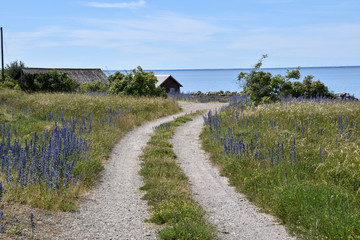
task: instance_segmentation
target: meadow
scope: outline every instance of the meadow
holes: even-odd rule
[[[246,194],[248,198],[265,211],[275,215],[293,234],[305,239],[360,239],[360,176],[359,172],[360,162],[360,133],[359,129],[360,117],[360,103],[353,101],[312,100],[294,101],[284,101],[276,103],[260,105],[254,109],[244,97],[236,100],[231,106],[214,113],[209,112],[204,118],[206,126],[201,136],[204,149],[210,153],[212,162],[221,168],[221,173],[229,178],[231,185],[235,186],[237,190]]]
[[[0,90],[0,159],[1,163],[0,178],[0,231],[6,231],[13,222],[12,213],[6,211],[14,204],[22,204],[34,208],[61,211],[71,211],[76,209],[77,200],[90,188],[95,184],[103,168],[103,164],[110,154],[113,146],[123,135],[135,127],[145,122],[180,111],[180,107],[171,100],[160,98],[107,96],[96,94],[56,93],[36,93],[30,94],[19,91],[9,90]]]

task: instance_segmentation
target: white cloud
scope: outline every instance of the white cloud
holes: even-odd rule
[[[27,32],[8,33],[9,47],[14,54],[21,55],[27,52],[32,52],[35,48],[39,51],[51,51],[56,52],[58,48],[66,49],[72,47],[91,47],[105,50],[112,49],[115,51],[125,53],[141,53],[155,55],[163,53],[170,55],[169,51],[174,54],[180,49],[191,51],[195,49],[203,48],[204,43],[212,39],[214,35],[222,31],[222,29],[205,21],[184,17],[168,13],[163,15],[142,17],[141,19],[117,20],[83,19],[81,27],[51,26],[46,27]]]
[[[146,2],[147,1],[141,0],[140,1],[134,2],[130,2],[112,3],[92,2],[90,2],[89,1],[88,6],[102,8],[115,8],[132,9],[136,9],[145,6]]]

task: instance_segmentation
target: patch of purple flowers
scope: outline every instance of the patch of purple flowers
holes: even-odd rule
[[[80,137],[75,134],[75,129],[70,126],[58,127],[56,122],[53,130],[43,132],[42,134],[34,133],[31,139],[25,139],[25,143],[22,145],[18,139],[12,139],[10,132],[3,140],[0,144],[1,175],[4,175],[8,183],[19,184],[22,188],[30,184],[45,184],[47,188],[54,188],[67,187],[74,177],[72,173],[76,162],[82,161],[86,159],[87,154],[90,150],[90,141]]]

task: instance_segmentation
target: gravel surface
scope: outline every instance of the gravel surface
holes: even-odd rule
[[[252,239],[262,239],[266,240],[273,239],[293,239],[285,230],[283,226],[278,224],[272,216],[259,212],[259,209],[250,204],[244,195],[235,192],[234,188],[229,186],[227,178],[220,176],[217,168],[213,167],[202,149],[199,137],[203,124],[203,117],[198,117],[193,120],[177,128],[174,138],[172,140],[175,152],[178,157],[178,162],[181,166],[188,177],[191,185],[194,199],[199,202],[208,213],[208,218],[210,222],[216,225],[221,239]],[[215,106],[208,106],[213,108]]]
[[[78,240],[91,239],[142,239],[157,239],[156,233],[157,227],[144,221],[149,217],[147,202],[140,199],[144,195],[139,189],[143,184],[142,178],[138,174],[140,167],[139,157],[142,153],[142,148],[146,146],[154,127],[163,123],[168,122],[181,115],[198,110],[205,110],[219,108],[223,104],[204,104],[185,102],[180,102],[185,112],[152,121],[135,129],[122,138],[114,148],[111,156],[107,162],[101,180],[93,190],[80,201],[78,211],[71,213],[60,213],[46,212],[38,216],[38,225],[47,226],[38,236],[42,239],[74,239]],[[186,123],[177,130],[173,143],[181,165],[190,179],[193,189],[195,199],[208,211],[210,221],[216,225],[220,232],[225,232],[219,236],[224,239],[290,239],[282,226],[278,225],[272,218],[259,212],[246,201],[245,197],[236,193],[228,184],[225,178],[220,177],[216,169],[211,166],[202,150],[198,137],[201,131],[203,123],[202,117],[198,117],[193,121]]]
[[[154,127],[166,122],[168,122],[179,116],[196,110],[207,109],[207,104],[200,104],[185,102],[180,103],[185,111],[181,113],[152,121],[137,128],[125,135],[114,148],[110,157],[106,163],[104,172],[100,181],[90,194],[82,198],[77,212],[71,213],[58,213],[50,214],[42,217],[41,221],[48,222],[47,224],[51,230],[44,233],[43,239],[74,239],[78,240],[87,239],[157,239],[156,234],[157,226],[144,222],[149,216],[147,201],[140,200],[143,194],[139,189],[143,184],[142,178],[138,174],[141,167],[139,157],[142,153],[142,149],[146,146]]]

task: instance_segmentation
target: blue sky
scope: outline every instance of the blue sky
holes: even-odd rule
[[[181,0],[117,0],[113,1],[85,0],[72,1],[66,0],[16,0],[2,0],[0,8],[0,26],[4,27],[5,47],[5,63],[20,59],[29,67],[75,67],[111,69],[132,69],[139,65],[146,69],[222,68],[245,68],[253,66],[264,53],[270,57],[264,62],[264,67],[329,66],[339,66],[360,65],[360,0],[256,0],[249,1],[235,0]]]

